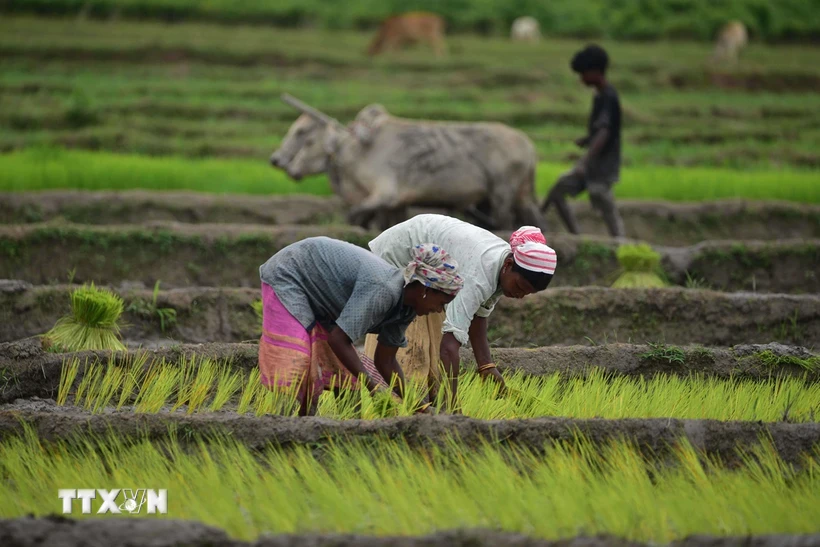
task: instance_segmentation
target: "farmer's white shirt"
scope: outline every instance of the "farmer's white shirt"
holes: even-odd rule
[[[509,243],[488,231],[451,217],[432,214],[425,214],[416,216],[385,231],[368,244],[372,252],[398,268],[404,268],[412,259],[412,248],[423,243],[433,243],[445,249],[457,262],[459,275],[464,279],[464,285],[452,302],[446,306],[446,316],[442,331],[452,333],[462,345],[468,345],[470,324],[475,316],[489,317],[502,293],[498,284],[499,275],[505,258],[512,253]]]

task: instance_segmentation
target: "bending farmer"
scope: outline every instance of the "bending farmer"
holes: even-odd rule
[[[546,245],[540,230],[534,227],[523,227],[513,234],[509,243],[490,232],[454,218],[440,215],[426,214],[416,216],[387,230],[368,244],[371,250],[394,266],[406,263],[414,246],[423,241],[438,241],[448,249],[459,265],[459,270],[465,286],[446,308],[446,313],[433,313],[413,321],[407,331],[408,346],[398,352],[398,361],[406,372],[419,379],[427,378],[434,398],[439,388],[441,363],[450,380],[450,405],[455,405],[460,362],[459,348],[471,342],[481,378],[493,378],[503,386],[504,381],[492,362],[487,334],[487,321],[500,297],[520,298],[547,288],[553,276],[556,265],[556,252]],[[376,337],[367,336],[364,354],[371,356],[377,351]]]
[[[427,243],[415,244],[404,251],[407,258],[400,269],[355,245],[325,237],[314,237],[297,242],[281,250],[260,267],[263,308],[263,333],[260,339],[259,362],[262,383],[271,389],[290,387],[297,381],[300,415],[314,414],[323,389],[338,388],[357,389],[360,375],[364,378],[367,388],[373,392],[384,389],[392,382],[397,396],[402,396],[404,374],[396,360],[397,349],[406,345],[405,330],[415,317],[440,312],[461,289],[463,282],[457,271],[457,265],[441,247]],[[378,341],[373,361],[362,360],[352,343],[368,333],[378,334]]]
[[[623,222],[615,205],[612,187],[619,179],[621,156],[621,109],[616,89],[604,78],[609,60],[605,50],[598,46],[590,45],[575,55],[571,63],[572,70],[580,74],[584,84],[597,90],[588,124],[588,134],[574,142],[580,147],[588,147],[588,151],[571,170],[562,175],[550,191],[542,207],[542,211],[547,211],[550,205],[555,204],[559,215],[569,231],[574,234],[579,234],[580,230],[576,219],[566,200],[566,195],[576,196],[584,190],[588,191],[592,206],[601,212],[611,237],[624,237]]]

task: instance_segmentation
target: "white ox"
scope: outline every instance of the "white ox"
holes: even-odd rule
[[[540,26],[537,20],[530,16],[523,16],[515,19],[512,24],[511,29],[511,39],[514,41],[533,42],[537,42],[541,39]]]
[[[350,207],[347,221],[365,227],[378,215],[382,230],[403,218],[408,207],[442,207],[467,212],[488,228],[513,230],[523,223],[545,228],[534,194],[535,173],[537,162],[535,148],[529,138],[521,132],[500,123],[459,123],[410,120],[391,116],[382,105],[372,104],[361,110],[350,127],[285,94],[282,100],[304,112],[290,128],[280,148],[271,155],[270,163],[297,181],[306,176],[327,172],[334,192]]]

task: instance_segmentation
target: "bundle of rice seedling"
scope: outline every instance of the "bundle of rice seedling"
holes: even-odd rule
[[[660,254],[655,251],[646,243],[632,245],[623,245],[619,247],[616,253],[617,258],[622,268],[622,272],[612,285],[613,288],[647,288],[664,287],[667,283],[658,275],[660,271]]]
[[[117,322],[123,311],[123,299],[109,290],[97,288],[92,282],[89,286],[84,285],[71,293],[72,314],[59,319],[55,325],[45,336],[53,345],[65,351],[98,350],[126,350],[119,338],[120,328]]]

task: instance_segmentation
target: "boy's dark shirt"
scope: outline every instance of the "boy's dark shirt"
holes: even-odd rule
[[[588,161],[586,178],[591,181],[612,183],[619,180],[621,157],[621,108],[617,92],[611,84],[607,84],[605,88],[595,95],[592,110],[588,124],[588,142],[593,139],[598,130],[605,127],[609,129],[609,136],[602,150],[594,157]]]

